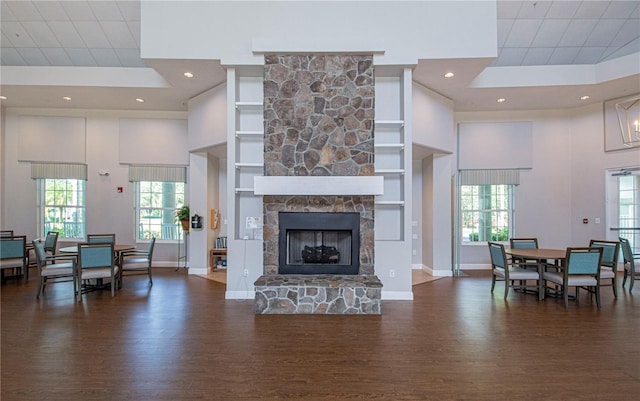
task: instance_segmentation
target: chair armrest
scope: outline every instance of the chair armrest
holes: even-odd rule
[[[144,250],[127,250],[129,251],[124,251],[120,252],[120,256],[125,257],[123,256],[138,255],[147,255],[148,253],[148,251]]]
[[[54,255],[52,256],[47,256],[45,259],[45,261],[68,260],[71,261],[77,261],[77,257],[73,255]]]

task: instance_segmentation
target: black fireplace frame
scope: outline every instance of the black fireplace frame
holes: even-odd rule
[[[359,274],[360,230],[360,213],[306,212],[279,212],[279,267],[278,274],[334,274],[355,275]],[[344,230],[351,231],[351,264],[313,264],[291,265],[287,263],[287,234],[288,230],[305,231],[323,231]]]

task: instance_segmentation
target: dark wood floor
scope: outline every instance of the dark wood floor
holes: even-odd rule
[[[535,296],[512,293],[505,303],[501,283],[491,295],[488,273],[474,273],[462,278],[447,278],[414,286],[415,301],[383,301],[383,316],[254,316],[252,301],[224,300],[225,285],[170,269],[154,269],[154,286],[149,288],[144,275],[125,279],[125,287],[112,299],[108,291],[86,294],[82,303],[73,304],[70,283],[51,286],[39,301],[35,299],[37,281],[9,282],[1,287],[1,401],[33,400],[395,400],[640,400],[640,292],[621,291],[615,301],[609,288],[604,288],[601,311],[585,294],[578,302],[571,302],[568,311],[557,298],[538,302]]]

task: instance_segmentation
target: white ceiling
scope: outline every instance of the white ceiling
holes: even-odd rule
[[[1,1],[0,5],[2,41],[0,71],[15,67],[28,71],[39,81],[37,68],[32,71],[28,67],[48,66],[61,67],[97,67],[127,68],[147,74],[147,79],[166,80],[163,88],[146,88],[134,85],[124,88],[93,86],[66,87],[49,84],[1,85],[0,92],[8,98],[1,103],[7,107],[40,107],[169,110],[182,111],[187,110],[187,100],[226,80],[225,73],[218,61],[192,60],[141,60],[140,55],[140,0],[76,1]],[[573,107],[640,92],[640,75],[636,74],[593,84],[515,85],[476,85],[478,75],[488,67],[547,67],[596,65],[628,56],[640,55],[640,1],[513,1],[499,0],[497,4],[498,58],[491,59],[421,60],[414,72],[414,80],[454,101],[456,111],[538,109]],[[194,71],[196,78],[186,80],[181,74],[185,71]],[[442,77],[444,71],[455,71],[456,77],[447,80]],[[588,101],[579,101],[581,95],[591,95]],[[496,98],[505,97],[507,102],[498,104]],[[145,103],[133,102],[134,98],[145,98]],[[63,95],[71,97],[71,101],[62,100]]]

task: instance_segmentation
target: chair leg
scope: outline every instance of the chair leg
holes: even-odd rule
[[[151,266],[149,266],[148,271],[149,279],[149,283],[152,287],[153,284],[152,277],[152,271]]]
[[[601,308],[600,293],[600,287],[601,286],[597,285],[595,287],[596,301],[598,310],[599,309]]]
[[[635,272],[632,271],[631,273],[630,280],[630,285],[629,292],[631,292],[633,288],[635,280]]]
[[[506,300],[508,295],[510,283],[513,284],[513,281],[510,281],[505,279],[505,286],[504,299]]]
[[[628,271],[625,266],[624,272],[622,285],[623,289],[624,289],[627,279],[628,273]]]
[[[612,285],[613,289],[614,297],[617,298],[617,281],[615,275],[614,278],[612,280]]]
[[[491,293],[493,293],[496,281],[496,275],[494,274],[493,273],[492,278]]]
[[[564,285],[563,284],[562,289],[564,305],[565,308],[568,308],[568,287]]]
[[[45,286],[44,279],[42,276],[39,277],[38,290],[36,298],[39,299],[40,296],[44,289],[44,284]]]

